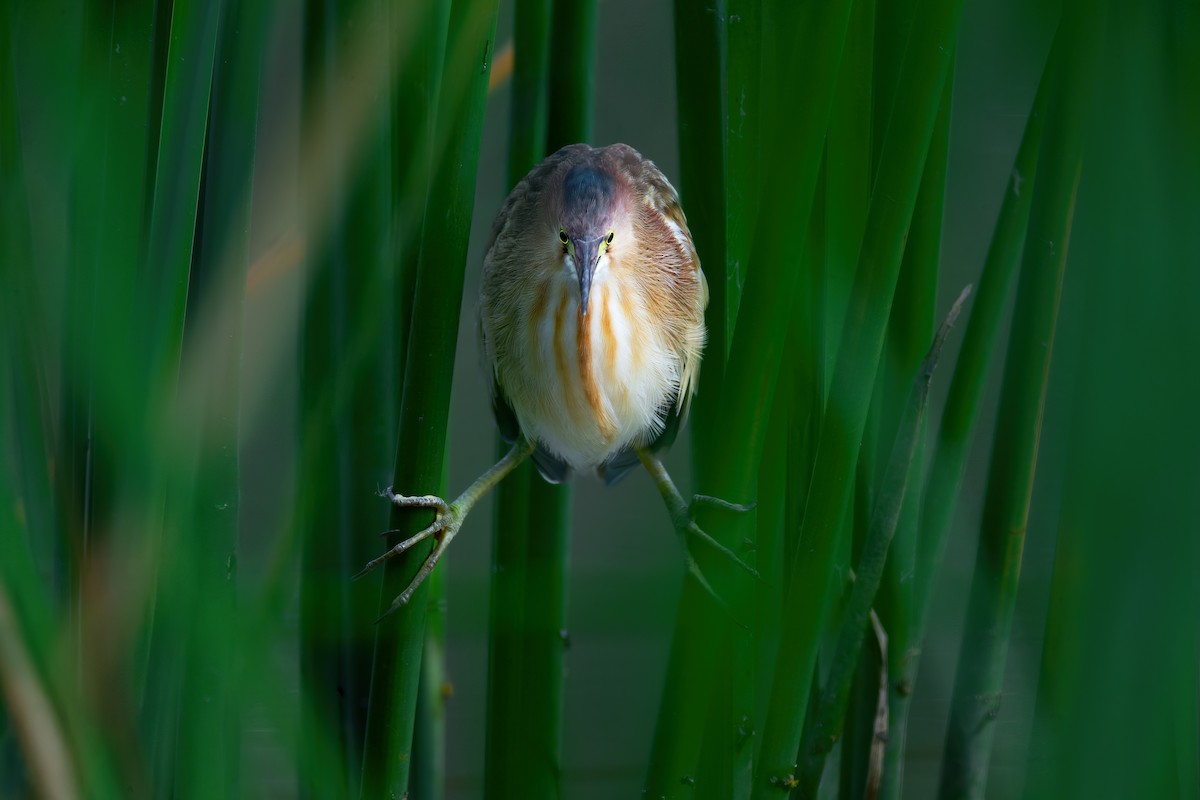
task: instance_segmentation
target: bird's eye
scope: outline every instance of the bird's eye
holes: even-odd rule
[[[568,238],[564,230],[560,229],[558,235],[558,239],[562,245],[566,245],[568,242]]]
[[[607,237],[606,242],[606,243],[610,245],[613,241],[614,237],[614,232],[610,232]]]

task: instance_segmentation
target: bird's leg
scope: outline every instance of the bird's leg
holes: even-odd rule
[[[757,578],[757,571],[745,563],[731,550],[700,528],[693,518],[692,508],[697,503],[708,503],[732,511],[748,511],[754,507],[740,505],[705,495],[696,495],[691,505],[686,503],[660,459],[646,448],[638,448],[636,452],[641,462],[654,481],[663,498],[675,529],[683,542],[689,570],[704,589],[720,603],[724,605],[700,570],[687,544],[687,535],[695,536],[741,568]]]
[[[418,496],[406,496],[393,493],[390,487],[382,494],[397,506],[408,508],[429,508],[435,511],[435,519],[429,526],[405,540],[400,542],[369,562],[353,579],[360,578],[391,558],[405,552],[431,536],[435,541],[435,546],[405,590],[397,596],[383,616],[388,615],[409,601],[416,590],[431,572],[451,541],[457,534],[470,509],[490,490],[530,455],[534,448],[533,444],[522,437],[503,458],[475,481],[451,503],[447,504],[442,498],[430,495]]]

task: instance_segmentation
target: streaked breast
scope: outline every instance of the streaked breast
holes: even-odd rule
[[[592,291],[588,315],[579,314],[578,285],[566,274],[547,275],[527,309],[526,320],[512,320],[521,331],[514,356],[501,365],[502,379],[525,430],[579,470],[596,467],[615,452],[631,444],[644,442],[661,430],[660,412],[677,390],[681,365],[655,329],[655,320],[638,293],[601,272]]]

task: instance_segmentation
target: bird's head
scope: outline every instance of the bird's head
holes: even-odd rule
[[[580,310],[586,316],[593,279],[602,262],[618,238],[628,230],[625,200],[621,193],[624,183],[603,164],[591,163],[578,163],[566,169],[557,185],[558,190],[551,207],[557,230],[557,242],[565,264],[574,270],[580,289]]]

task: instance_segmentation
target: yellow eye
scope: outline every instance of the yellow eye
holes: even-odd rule
[[[558,234],[558,238],[561,244],[566,245],[569,241],[564,229],[560,229]]]

